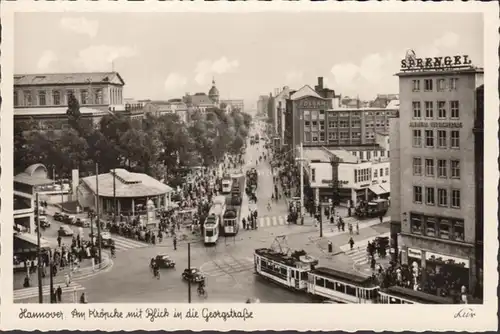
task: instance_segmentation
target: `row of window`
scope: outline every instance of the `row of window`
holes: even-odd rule
[[[48,93],[43,90],[37,92],[36,96],[32,96],[32,91],[27,90],[23,92],[23,97],[22,106],[29,106],[36,105],[43,106],[50,105],[48,98]],[[74,90],[66,90],[66,98],[65,102],[63,101],[64,97],[63,93],[58,90],[54,90],[51,95],[52,97],[52,105],[61,105],[68,102],[70,95],[74,94]],[[81,104],[92,104],[89,97],[89,90],[80,90],[80,96],[75,96]],[[103,104],[103,93],[102,89],[93,90],[93,100],[95,104]],[[21,105],[19,98],[18,92],[14,90],[14,106],[18,106]],[[37,100],[34,102],[35,98]]]
[[[366,168],[362,169],[355,169],[354,172],[354,181],[355,183],[362,182],[370,181],[372,176],[372,173],[371,168]]]
[[[414,157],[413,160],[413,175],[418,176],[424,176],[430,177],[449,178],[460,179],[460,160],[452,160],[428,158]]]
[[[460,208],[461,196],[460,189],[452,189],[428,187],[418,186],[413,186],[413,202],[417,204],[424,204],[432,206],[436,205],[442,207]]]
[[[70,95],[74,95],[81,105],[94,104],[103,104],[103,89],[93,89],[91,95],[88,89],[80,89],[77,95],[74,90],[70,89],[65,90],[66,94],[59,90],[54,90],[50,93],[44,90],[38,91],[33,97],[32,91],[28,90],[23,91],[23,99],[21,102],[18,92],[14,90],[14,106],[31,106],[36,105],[40,106],[53,105],[60,105],[67,104]],[[110,93],[110,98],[111,104],[121,104],[122,97],[122,93],[121,89],[115,88],[111,88]],[[49,93],[51,97],[51,104],[49,98]],[[63,99],[65,95],[67,99]]]
[[[457,89],[458,78],[437,78],[436,81],[436,90],[439,92],[443,92],[447,90],[452,91]],[[430,92],[434,91],[434,79],[423,79],[423,91]],[[421,89],[421,79],[413,79],[412,82],[412,90],[415,92],[419,92]]]
[[[373,168],[373,178],[377,178],[379,177],[378,174],[382,177],[384,176],[384,168]],[[385,176],[389,176],[389,167],[385,168]]]
[[[437,119],[448,119],[448,117],[456,120],[460,118],[460,112],[459,101],[453,100],[448,103],[445,101],[437,101],[436,105],[433,101],[424,101],[424,110],[425,112],[424,117],[427,119],[433,119],[437,116]],[[422,103],[419,101],[412,101],[412,112],[413,119],[422,119]],[[437,109],[437,114],[435,112],[435,106]]]
[[[371,160],[373,154],[374,159],[379,157],[384,158],[386,154],[386,151],[382,150],[380,151],[374,150],[376,151],[366,151],[366,156],[366,160]],[[362,161],[363,160],[365,159],[365,151],[359,151],[359,157]],[[355,156],[358,156],[358,154],[355,150],[351,153]],[[391,156],[390,155],[388,150],[387,153],[387,157]]]
[[[344,112],[334,110],[336,111],[329,111],[329,117],[348,117],[350,116],[354,118],[360,118],[362,113],[363,112],[356,111]],[[398,112],[391,110],[385,111],[364,111],[365,116],[396,116]],[[320,116],[325,116],[325,110],[304,110],[303,113],[305,119],[310,117],[311,118],[318,118],[316,117],[325,118]]]
[[[447,148],[460,149],[460,130],[451,130],[448,136],[448,130],[436,130],[432,129],[430,130],[425,130],[425,136],[424,147],[432,148],[436,147],[439,148]],[[422,147],[422,134],[424,130],[418,129],[414,129],[412,132],[413,137],[412,142],[413,147]],[[437,142],[436,144],[435,137],[435,131],[437,131]]]
[[[464,222],[463,220],[438,217],[424,215],[412,213],[410,216],[411,233],[442,239],[458,241],[464,241]]]

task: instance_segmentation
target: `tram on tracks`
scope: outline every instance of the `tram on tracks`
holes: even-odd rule
[[[224,196],[216,196],[213,201],[212,207],[211,207],[208,215],[204,223],[203,227],[204,241],[205,245],[208,245],[217,243],[220,233],[222,221],[226,208],[225,202],[226,200]]]

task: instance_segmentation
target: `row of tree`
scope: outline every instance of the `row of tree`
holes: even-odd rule
[[[217,108],[204,113],[194,112],[189,115],[189,122],[184,122],[175,114],[168,114],[157,117],[149,114],[140,120],[132,120],[119,114],[106,115],[96,124],[80,115],[78,102],[71,99],[68,105],[68,128],[62,130],[26,131],[15,125],[14,134],[14,167],[16,172],[20,172],[33,163],[42,163],[49,169],[55,170],[58,176],[68,177],[72,169],[78,168],[83,175],[94,173],[95,163],[99,163],[102,173],[114,168],[125,168],[131,171],[146,173],[158,179],[162,179],[183,167],[202,166],[210,166],[219,161],[227,154],[238,154],[244,147],[252,117],[241,111],[226,113]]]

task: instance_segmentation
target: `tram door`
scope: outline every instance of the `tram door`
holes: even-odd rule
[[[296,271],[292,269],[290,269],[289,272],[290,272],[289,277],[290,282],[289,283],[291,287],[294,287],[296,285],[295,280],[295,275]]]

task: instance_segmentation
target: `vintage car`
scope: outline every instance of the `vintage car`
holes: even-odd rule
[[[193,283],[197,283],[202,281],[206,278],[205,277],[198,268],[191,268],[189,269],[185,269],[183,273],[182,274],[182,279]]]
[[[73,230],[70,227],[66,226],[60,226],[59,230],[58,231],[58,236],[62,237],[69,236],[73,236],[74,234]]]
[[[37,219],[39,219],[40,225],[43,228],[47,228],[51,226],[51,224],[49,220],[48,221],[47,216],[41,216]]]
[[[56,221],[62,222],[64,217],[62,213],[58,212],[55,212],[53,216],[53,219]]]
[[[159,268],[174,268],[175,266],[175,261],[165,254],[160,254],[155,257],[155,262],[158,264]]]
[[[71,215],[65,215],[63,219],[63,223],[65,223],[71,225],[75,225],[76,223],[76,217]]]
[[[100,236],[101,234],[101,246],[105,248],[111,247],[114,243],[114,240],[113,240],[109,231],[101,231]],[[89,233],[89,237],[92,238],[95,236],[97,242],[97,235],[98,237],[97,228],[95,227],[94,233]]]
[[[81,218],[77,218],[76,221],[75,225],[81,227],[90,227],[90,221],[86,219]]]

